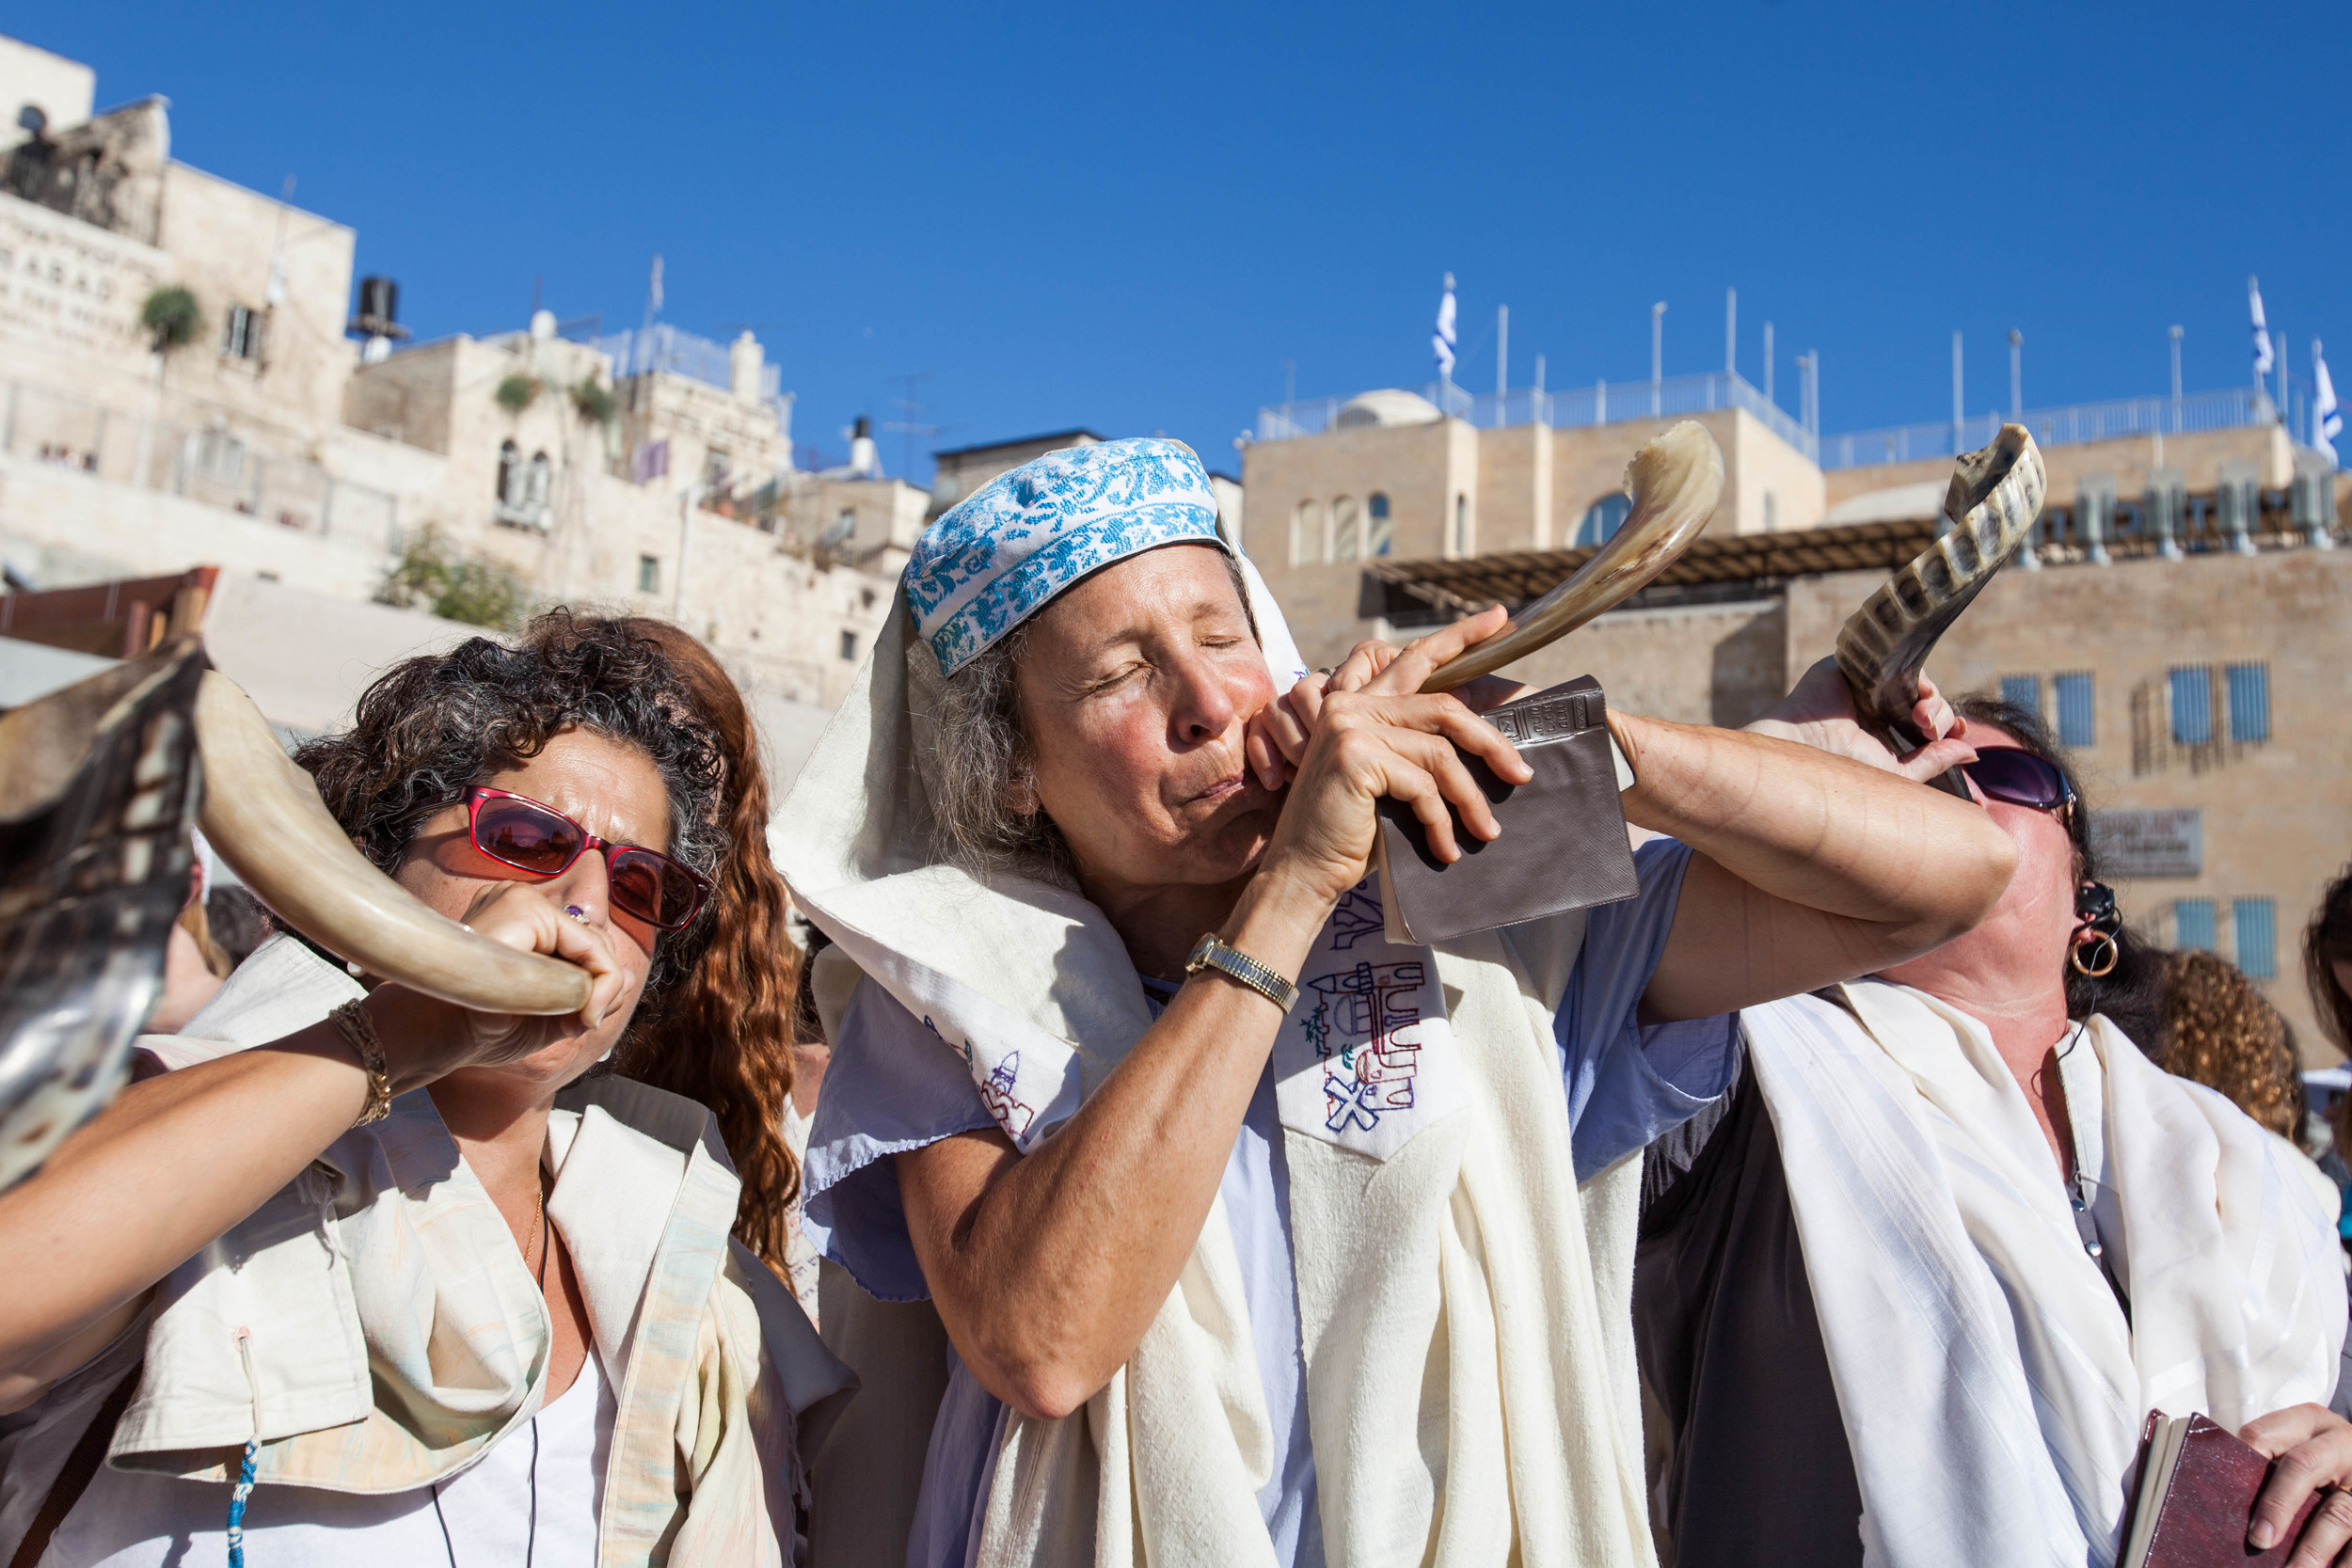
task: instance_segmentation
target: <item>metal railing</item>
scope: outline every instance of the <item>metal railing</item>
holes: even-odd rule
[[[1816,438],[1743,378],[1722,372],[1626,383],[1597,382],[1591,386],[1555,391],[1525,388],[1500,393],[1473,393],[1457,386],[1427,385],[1421,394],[1432,404],[1481,429],[1541,423],[1558,427],[1587,427],[1735,408],[1745,409],[1798,451],[1813,456]],[[1261,408],[1253,439],[1272,441],[1314,435],[1334,427],[1347,400],[1325,397]]]
[[[337,478],[310,458],[271,454],[247,438],[251,428],[227,410],[202,425],[190,427],[146,417],[142,413],[16,382],[0,386],[0,451],[244,514],[319,537],[357,537],[395,548],[398,542],[398,499],[390,494]]]
[[[1746,410],[1825,470],[1951,457],[1990,443],[2007,417],[1998,413],[1965,417],[1957,427],[1949,420],[1816,437],[1741,376],[1712,372],[1647,381],[1608,383],[1557,391],[1519,388],[1502,394],[1470,392],[1460,387],[1424,387],[1422,396],[1480,429],[1542,422],[1556,427],[1589,427],[1738,407]],[[2278,413],[2268,400],[2250,388],[2232,388],[2183,396],[2137,398],[2027,410],[2021,420],[2042,446],[2071,445],[2133,436],[2256,426],[2277,422]],[[1319,434],[1337,425],[1345,399],[1325,397],[1261,408],[1252,438],[1271,442]]]
[[[2149,397],[2026,410],[2021,420],[2042,446],[2059,446],[2141,436],[2169,435],[2276,423],[2276,408],[2249,388],[2187,394],[2182,398]],[[1832,469],[1947,457],[1989,444],[2007,416],[1991,414],[1965,417],[1957,431],[1949,420],[1822,437],[1820,467]]]
[[[682,375],[722,390],[733,389],[731,352],[729,346],[663,323],[645,329],[630,329],[593,338],[593,347],[612,357],[616,376],[630,376],[649,371],[662,371]],[[780,366],[763,364],[760,376],[759,402],[774,404],[780,395]]]

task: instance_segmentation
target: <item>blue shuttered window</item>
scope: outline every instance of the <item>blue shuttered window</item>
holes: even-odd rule
[[[2248,975],[2259,979],[2275,978],[2277,970],[2274,900],[2266,898],[2234,899],[2233,905],[2237,967]]]
[[[2034,675],[2002,676],[2000,682],[2000,694],[2002,702],[2039,714],[2041,710],[2040,687],[2039,677]]]
[[[2214,951],[2217,947],[2217,912],[2214,899],[2177,899],[2174,904],[2174,947],[2183,950],[2193,949]]]
[[[2093,674],[2088,672],[2058,673],[2054,680],[2058,736],[2061,744],[2071,748],[2088,748],[2095,745],[2095,721]]]
[[[2214,739],[2211,678],[2209,666],[2176,667],[2169,672],[2172,739],[2178,744],[2206,745]]]
[[[2270,714],[2266,663],[2230,664],[2225,671],[2228,693],[2230,739],[2239,743],[2265,741],[2270,737]]]

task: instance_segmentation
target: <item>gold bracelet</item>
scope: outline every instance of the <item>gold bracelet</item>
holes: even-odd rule
[[[362,999],[355,999],[334,1009],[328,1017],[358,1056],[368,1078],[368,1101],[353,1127],[366,1126],[383,1119],[389,1113],[391,1098],[386,1056]]]

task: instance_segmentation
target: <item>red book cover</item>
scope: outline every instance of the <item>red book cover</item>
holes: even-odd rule
[[[2254,1565],[2284,1565],[2318,1497],[2307,1497],[2282,1540],[2260,1554],[2248,1547],[2247,1535],[2253,1507],[2270,1472],[2272,1462],[2201,1414],[2190,1418],[2177,1460],[2160,1493],[2146,1501],[2157,1511],[2142,1561],[2144,1568],[2250,1568]],[[2151,1416],[2143,1433],[2143,1466],[2158,1457],[2149,1443],[2160,1431],[2160,1414]],[[2133,1536],[2127,1521],[2126,1543]]]

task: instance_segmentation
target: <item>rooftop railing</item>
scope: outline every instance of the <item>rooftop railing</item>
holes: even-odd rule
[[[2160,434],[2169,435],[2277,423],[2275,405],[2251,388],[2232,388],[2183,396],[2129,399],[2025,411],[2020,420],[2042,446],[2059,446]],[[2008,416],[1989,414],[1965,417],[1957,429],[1947,420],[1822,437],[1820,462],[1824,470],[1947,457],[1988,445]]]
[[[1454,385],[1423,387],[1421,395],[1451,415],[1482,429],[1542,423],[1556,427],[1597,426],[1641,420],[1675,418],[1734,407],[1745,409],[1795,449],[1812,456],[1815,437],[1740,376],[1722,372],[1648,381],[1596,384],[1564,390],[1518,388],[1501,393],[1474,393]],[[1263,442],[1316,435],[1336,425],[1344,399],[1302,400],[1261,409],[1253,438]]]
[[[733,389],[730,347],[663,323],[645,329],[631,329],[595,337],[593,346],[612,358],[615,375],[624,377],[659,370],[679,374],[722,390]],[[780,394],[780,367],[766,363],[761,369],[759,402],[774,404]]]
[[[1816,437],[1742,378],[1721,372],[1647,381],[1607,383],[1560,391],[1516,390],[1477,395],[1458,387],[1426,387],[1422,395],[1480,429],[1541,422],[1556,427],[1597,426],[1736,407],[1744,409],[1827,470],[1953,456],[1989,444],[2007,417],[1998,413],[1966,417],[1956,425],[1949,420]],[[2279,415],[2270,401],[2251,388],[2230,388],[2183,396],[2138,398],[2027,410],[2021,420],[2042,446],[2072,445],[2123,437],[2257,426],[2276,422]],[[1328,397],[1262,408],[1253,438],[1267,442],[1318,434],[1335,425],[1345,400]]]

